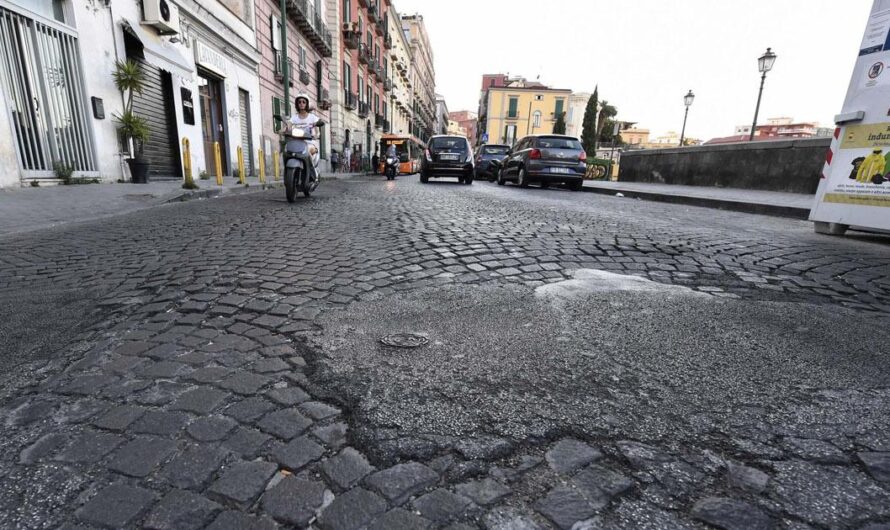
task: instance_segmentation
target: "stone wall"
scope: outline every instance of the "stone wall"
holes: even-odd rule
[[[690,147],[656,150],[627,151],[622,154],[620,166],[619,181],[660,183],[681,185],[727,187],[813,194],[817,189],[831,138],[817,138]]]

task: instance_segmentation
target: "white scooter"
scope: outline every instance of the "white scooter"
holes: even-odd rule
[[[285,131],[286,139],[284,153],[284,179],[287,202],[294,202],[298,189],[308,198],[317,187],[319,182],[318,168],[319,158],[318,152],[313,155],[309,152],[310,145],[309,141],[313,140],[311,130],[307,132],[303,127],[294,126]],[[324,122],[318,121],[315,126],[321,126]]]

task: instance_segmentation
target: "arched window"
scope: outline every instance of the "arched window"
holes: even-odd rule
[[[542,126],[541,125],[541,117],[542,115],[540,111],[535,111],[533,114],[533,127],[537,128]]]

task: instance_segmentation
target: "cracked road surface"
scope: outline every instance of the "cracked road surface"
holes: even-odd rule
[[[0,238],[0,419],[0,527],[21,528],[440,528],[460,529],[611,528],[888,528],[890,517],[890,244],[881,236],[824,237],[803,222],[577,193],[490,185],[419,184],[413,176],[391,182],[367,179],[325,182],[317,196],[288,206],[280,191],[161,207],[108,219]],[[421,333],[430,343],[412,350],[384,346],[379,339],[391,333]]]

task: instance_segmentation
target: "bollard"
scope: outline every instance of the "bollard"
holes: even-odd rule
[[[241,146],[237,146],[237,159],[239,174],[239,178],[240,184],[245,185],[245,172],[243,155],[243,151]]]
[[[263,150],[259,148],[258,153],[258,172],[260,183],[264,184],[266,183],[265,174],[265,163]]]
[[[219,142],[214,142],[215,161],[216,169],[216,179],[219,186],[223,186],[223,180],[221,162],[221,154]]]
[[[279,171],[279,153],[276,151],[274,151],[273,154],[274,179],[276,181],[280,180]]]
[[[187,137],[182,139],[183,161],[184,179],[187,183],[192,181],[192,171],[190,149],[190,143]]]

